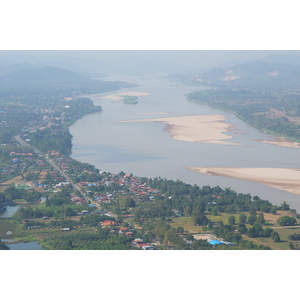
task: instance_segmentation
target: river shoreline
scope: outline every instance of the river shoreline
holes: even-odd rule
[[[212,168],[190,167],[186,168],[192,171],[208,175],[228,177],[256,182],[265,185],[281,190],[295,194],[300,196],[300,169],[268,168]]]

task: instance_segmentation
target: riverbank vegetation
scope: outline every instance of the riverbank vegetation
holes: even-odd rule
[[[289,92],[271,92],[255,91],[240,89],[218,88],[219,89],[206,90],[195,92],[188,95],[188,100],[205,104],[227,111],[232,112],[241,119],[252,126],[274,135],[283,137],[300,142],[300,94],[297,92],[287,91]]]

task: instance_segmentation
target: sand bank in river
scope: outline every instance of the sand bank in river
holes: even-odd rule
[[[171,113],[166,112],[155,112],[153,113],[137,113],[134,115],[167,115]]]
[[[182,116],[178,117],[166,117],[162,118],[148,119],[129,121],[123,121],[126,122],[160,122],[167,125],[165,129],[173,139],[190,142],[209,143],[220,144],[237,145],[232,143],[225,141],[233,137],[225,133],[231,131],[234,126],[228,123],[224,122],[225,118],[224,115],[215,114],[213,115]]]
[[[150,95],[149,93],[141,92],[121,92],[117,94],[109,95],[101,98],[115,100],[122,100],[125,98],[121,96],[135,96],[137,97]]]
[[[204,174],[211,175],[228,177],[245,180],[252,181],[275,188],[295,194],[300,195],[300,169],[294,169],[272,168],[208,168],[196,167],[187,169]]]
[[[275,137],[275,139],[273,140],[256,140],[256,141],[273,145],[281,146],[285,147],[300,148],[300,143],[291,141],[287,139],[280,137]]]

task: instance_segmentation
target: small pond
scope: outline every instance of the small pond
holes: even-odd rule
[[[30,242],[26,243],[22,243],[8,244],[7,245],[10,249],[11,250],[45,250],[36,242]]]
[[[17,205],[12,206],[8,205],[7,207],[6,205],[6,209],[5,212],[4,212],[0,214],[0,218],[8,218],[12,216],[17,212],[20,207],[21,206]]]

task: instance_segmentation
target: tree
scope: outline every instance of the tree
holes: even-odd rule
[[[241,225],[245,225],[247,220],[247,216],[245,214],[241,214],[239,217],[239,224]]]
[[[256,216],[251,216],[251,214],[248,218],[248,223],[251,225],[253,225],[255,222],[257,218]]]
[[[178,226],[180,227],[177,227],[176,232],[181,234],[184,233],[185,230],[184,229],[182,226]]]
[[[287,201],[285,201],[281,204],[280,209],[281,210],[286,211],[290,210],[290,205],[285,202]]]
[[[273,231],[271,235],[272,238],[274,242],[280,242],[280,237],[278,233],[278,232]]]
[[[236,221],[235,217],[233,216],[229,216],[228,219],[228,224],[231,225],[235,225]]]
[[[239,224],[237,230],[238,228],[238,230],[241,234],[245,234],[247,232],[247,228],[245,224]]]
[[[201,214],[199,215],[194,218],[194,223],[197,225],[201,225],[199,226],[206,225],[209,223],[209,219],[203,214]]]
[[[192,210],[190,206],[186,206],[186,208],[184,210],[184,215],[187,216],[191,216],[192,214]]]
[[[186,240],[190,241],[194,241],[194,236],[191,234],[187,234],[189,235],[186,235],[185,239],[186,237]]]
[[[296,218],[288,216],[284,216],[280,217],[277,221],[280,226],[292,226],[296,224],[297,224],[297,222]]]
[[[126,207],[135,207],[136,205],[136,201],[135,203],[134,199],[130,198],[127,198],[125,203]]]
[[[265,223],[264,214],[262,213],[260,213],[257,218],[256,222],[257,222],[262,225],[266,224]]]

